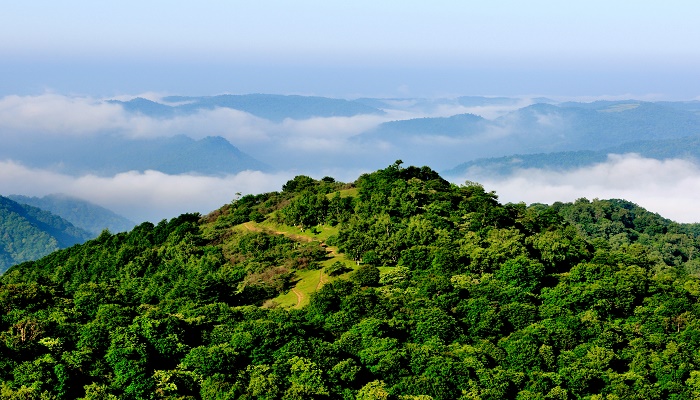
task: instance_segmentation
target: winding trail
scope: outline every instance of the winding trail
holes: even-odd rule
[[[254,232],[265,232],[271,234],[283,235],[293,240],[303,242],[318,242],[325,249],[327,258],[332,259],[339,259],[340,255],[335,248],[326,245],[325,242],[319,242],[318,240],[308,236],[295,234],[288,232],[281,231],[258,225],[254,222],[251,221],[241,224],[247,231]],[[295,308],[300,308],[305,298],[308,294],[301,291],[296,286],[291,289],[297,300]],[[329,282],[329,277],[320,269],[317,283],[314,290],[317,291],[324,285]]]
[[[319,277],[319,281],[315,289],[317,291],[327,282],[327,278],[325,274],[324,275],[323,270],[319,270],[320,275]]]
[[[307,236],[302,235],[292,234],[288,232],[279,231],[271,229],[264,227],[257,226],[252,222],[246,222],[242,224],[248,231],[257,232],[265,232],[279,235],[283,235],[293,240],[307,242],[311,242],[316,240],[312,238]]]
[[[296,289],[296,287],[294,288],[292,288],[292,292],[296,295],[297,299],[297,303],[295,307],[297,308],[301,307],[301,303],[303,299],[303,294]]]

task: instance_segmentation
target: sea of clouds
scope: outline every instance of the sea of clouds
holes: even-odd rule
[[[111,176],[85,175],[77,176],[62,174],[52,170],[32,168],[11,157],[0,159],[0,195],[18,194],[33,196],[60,193],[76,196],[108,208],[137,222],[148,220],[155,222],[187,212],[207,213],[234,199],[237,193],[247,194],[280,190],[283,184],[296,175],[303,174],[315,177],[332,176],[341,181],[353,181],[362,173],[390,165],[398,157],[407,164],[428,165],[436,169],[451,167],[467,159],[455,160],[453,165],[436,151],[444,144],[417,139],[415,153],[404,157],[375,143],[368,145],[351,139],[385,121],[418,117],[452,115],[458,112],[469,112],[492,118],[503,115],[514,107],[472,107],[442,106],[429,111],[412,109],[409,104],[399,104],[385,115],[363,115],[352,117],[313,118],[304,120],[289,119],[276,123],[240,111],[221,108],[168,118],[159,118],[125,112],[120,105],[107,102],[103,99],[47,93],[34,96],[6,96],[0,99],[0,138],[6,143],[41,143],[41,138],[83,137],[108,133],[137,138],[184,134],[194,138],[216,135],[224,137],[240,149],[276,168],[276,172],[245,171],[237,174],[217,177],[191,174],[170,175],[157,171],[127,171]],[[488,190],[495,190],[502,202],[548,203],[586,198],[623,198],[679,222],[700,222],[700,207],[696,207],[700,191],[700,168],[695,163],[685,160],[655,160],[630,154],[610,156],[606,162],[574,170],[556,171],[537,169],[519,170],[506,177],[482,177],[478,179]],[[141,95],[157,100],[158,94]],[[465,175],[462,180],[475,180],[473,176]],[[431,165],[430,160],[443,163],[437,166]]]

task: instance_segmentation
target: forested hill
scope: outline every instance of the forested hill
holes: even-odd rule
[[[81,199],[62,194],[51,194],[41,197],[31,197],[19,195],[10,195],[7,197],[21,204],[27,204],[48,211],[65,219],[75,226],[92,233],[94,238],[106,229],[113,233],[127,231],[134,227],[135,223],[122,216],[115,213],[105,208]]]
[[[244,196],[206,216],[189,213],[159,224],[143,223],[127,233],[103,233],[99,238],[11,268],[0,280],[0,306],[4,310],[0,330],[0,389],[6,398],[173,399],[537,399],[692,398],[700,396],[700,275],[696,226],[678,224],[623,200],[586,200],[550,205],[500,204],[495,194],[474,183],[452,185],[429,168],[404,167],[398,162],[348,184],[299,176],[285,184],[280,192]]]
[[[24,204],[18,203],[6,197],[0,196],[0,274],[11,266],[18,263],[39,258],[59,249],[83,242],[95,236],[84,230],[76,227],[62,218],[47,211]]]

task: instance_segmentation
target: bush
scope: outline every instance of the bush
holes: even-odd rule
[[[372,265],[364,264],[360,268],[356,270],[351,279],[355,282],[362,286],[377,286],[379,282],[380,276],[380,272],[378,268]]]
[[[352,269],[343,263],[339,261],[335,261],[331,266],[326,267],[324,271],[330,276],[335,276],[343,274],[343,273],[351,271]]]

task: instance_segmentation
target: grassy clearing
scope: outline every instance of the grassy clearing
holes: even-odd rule
[[[301,271],[296,271],[297,283],[294,288],[297,291],[290,290],[285,294],[278,296],[272,300],[284,307],[292,307],[299,308],[309,303],[309,295],[315,291],[321,280],[322,274],[322,270],[299,270]],[[297,293],[301,294],[298,299]]]
[[[358,194],[358,189],[356,188],[350,188],[352,189],[348,189],[342,190],[327,194],[326,197],[329,199],[334,198],[335,194],[339,192],[341,198],[348,197],[356,197]]]
[[[309,303],[310,295],[326,283],[342,277],[348,277],[351,271],[336,277],[331,277],[324,273],[323,269],[338,261],[352,269],[356,269],[356,263],[338,251],[337,247],[327,246],[327,258],[320,262],[321,270],[296,270],[296,284],[292,290],[271,300],[283,307],[292,307],[299,308]],[[247,222],[239,228],[253,231],[262,231],[275,234],[282,234],[294,240],[300,241],[324,243],[329,237],[338,233],[338,227],[322,226],[317,226],[313,234],[311,229],[300,230],[300,228],[286,225],[276,224],[270,221],[266,221],[262,223]]]
[[[299,227],[280,224],[277,224],[269,220],[261,223],[250,222],[246,223],[267,231],[285,235],[295,240],[325,242],[329,237],[338,233],[339,228],[324,225],[320,225],[315,227],[309,228],[303,230]]]

